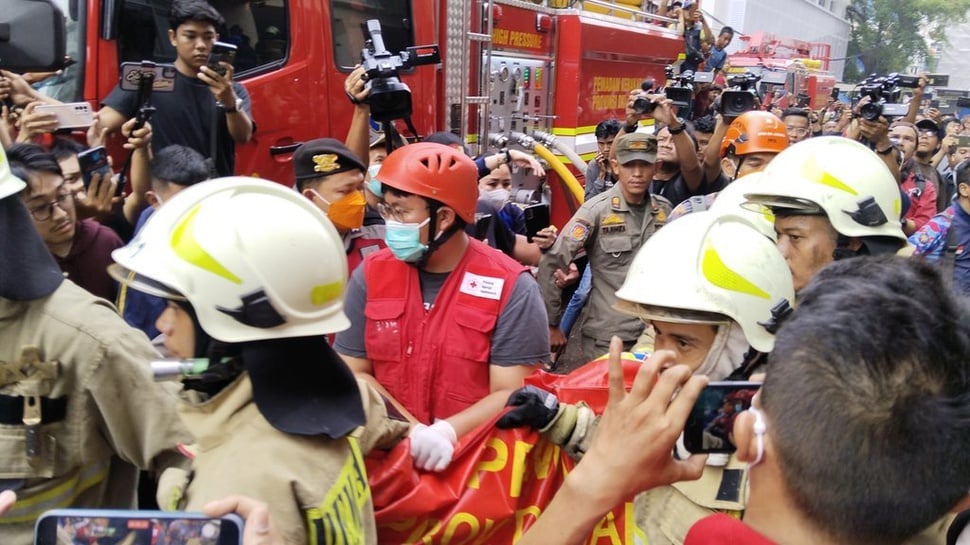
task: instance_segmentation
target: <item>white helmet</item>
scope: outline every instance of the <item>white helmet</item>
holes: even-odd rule
[[[622,286],[616,293],[619,309],[638,316],[642,319],[686,323],[728,324],[732,320],[740,326],[749,345],[760,352],[771,352],[774,341],[774,331],[778,324],[778,314],[793,305],[794,292],[790,270],[774,243],[763,235],[746,217],[728,214],[718,215],[707,211],[687,215],[669,224],[648,239],[635,256]]]
[[[754,172],[729,183],[724,189],[717,193],[717,197],[708,210],[714,215],[739,215],[749,220],[752,226],[774,242],[777,238],[774,228],[774,216],[770,209],[762,206],[760,211],[756,211],[752,206],[742,206],[746,201],[745,194],[750,193],[752,189],[760,187],[760,182],[763,172]]]
[[[22,180],[12,174],[9,161],[4,150],[0,146],[0,199],[19,193],[26,187],[26,183]]]
[[[137,289],[168,298],[183,298],[191,304],[204,331],[215,339],[230,343],[268,339],[319,335],[345,330],[350,324],[343,311],[344,291],[348,272],[342,239],[331,223],[313,203],[281,185],[250,177],[228,177],[196,184],[179,192],[153,215],[133,241],[111,254],[117,264],[108,268],[114,278]]]
[[[746,194],[747,202],[755,206],[766,206],[775,210],[786,209],[799,213],[825,215],[838,233],[848,237],[866,237],[879,236],[898,239],[902,245],[906,240],[899,221],[901,213],[901,196],[896,180],[882,160],[866,146],[847,138],[832,136],[812,138],[794,145],[777,155],[765,170],[759,187]]]

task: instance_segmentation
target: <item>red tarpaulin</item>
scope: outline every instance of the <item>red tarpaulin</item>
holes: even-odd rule
[[[375,452],[367,457],[367,469],[374,502],[379,538],[381,544],[465,544],[502,545],[515,543],[548,505],[574,464],[558,447],[542,438],[536,431],[525,428],[499,430],[492,421],[461,438],[451,465],[441,473],[424,472],[413,468],[408,441],[404,441],[388,452]],[[569,375],[557,375],[540,371],[529,377],[526,382],[554,392],[562,402],[574,403],[584,399],[598,414],[605,408],[608,395],[607,365],[605,359],[590,363]],[[593,545],[646,543],[643,532],[635,526],[632,500],[618,506],[600,521],[587,542]],[[631,384],[640,363],[631,355],[624,355],[624,371],[627,387]]]

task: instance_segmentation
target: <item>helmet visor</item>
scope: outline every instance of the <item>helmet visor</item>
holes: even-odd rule
[[[108,266],[108,272],[111,277],[121,284],[128,287],[147,294],[171,300],[180,301],[188,300],[181,294],[168,286],[116,263]]]

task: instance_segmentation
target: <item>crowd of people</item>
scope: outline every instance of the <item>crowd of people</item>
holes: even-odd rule
[[[205,0],[175,0],[168,35],[176,51],[176,92],[157,102],[150,123],[139,115],[137,97],[119,88],[108,95],[84,144],[62,134],[37,105],[47,101],[20,75],[3,70],[0,96],[19,109],[15,119],[5,105],[0,132],[0,423],[9,431],[0,442],[7,465],[0,483],[0,534],[4,543],[28,544],[40,513],[52,507],[148,508],[243,514],[246,545],[377,542],[375,494],[368,486],[365,457],[405,442],[415,468],[430,475],[448,471],[460,440],[485,426],[534,428],[578,461],[558,492],[518,543],[581,543],[610,509],[634,496],[636,522],[652,544],[715,543],[851,544],[955,543],[966,517],[947,516],[970,506],[970,473],[964,453],[970,446],[970,309],[964,299],[970,286],[970,135],[962,122],[923,105],[920,81],[905,118],[870,118],[833,98],[820,110],[783,105],[780,96],[766,97],[759,108],[731,117],[717,106],[718,87],[698,87],[694,108],[679,108],[661,92],[631,90],[624,120],[607,119],[596,126],[597,152],[585,173],[586,200],[560,231],[552,225],[531,234],[510,192],[515,175],[545,176],[544,164],[527,152],[508,148],[473,159],[458,135],[442,131],[417,142],[370,128],[367,84],[359,67],[343,83],[355,111],[347,137],[307,140],[293,154],[294,179],[269,181],[233,175],[235,144],[249,141],[257,129],[248,95],[228,62],[218,72],[205,64],[223,19]],[[731,410],[731,453],[702,456],[687,450],[681,437],[687,415],[709,381],[764,381],[748,410]],[[609,354],[609,402],[602,414],[522,382],[542,369],[555,370],[569,342],[587,363]],[[695,2],[674,7],[687,44],[682,70],[723,72],[733,29],[712,33]],[[84,156],[118,131],[130,153],[130,171],[116,177],[82,168]],[[647,351],[629,390],[624,385],[621,351]]]

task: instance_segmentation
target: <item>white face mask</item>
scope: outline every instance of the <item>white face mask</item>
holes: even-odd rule
[[[480,198],[496,209],[501,209],[510,197],[510,191],[503,188],[492,190],[486,190],[482,188],[480,191]]]

